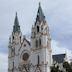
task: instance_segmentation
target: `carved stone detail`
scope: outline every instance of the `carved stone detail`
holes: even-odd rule
[[[23,65],[19,65],[19,71],[24,72],[30,72],[30,70],[31,64],[21,64]]]

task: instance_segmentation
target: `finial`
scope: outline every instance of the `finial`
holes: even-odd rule
[[[17,17],[17,13],[16,11],[16,15]]]
[[[41,3],[39,1],[39,7],[41,7]]]

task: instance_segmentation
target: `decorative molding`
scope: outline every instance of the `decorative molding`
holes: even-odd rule
[[[39,66],[37,66],[35,72],[42,72]]]
[[[23,72],[21,71],[25,70],[26,72],[30,72],[30,70],[31,64],[29,63],[27,64],[23,64],[19,65],[19,68],[18,66],[19,71]]]
[[[14,56],[19,56],[19,52],[18,54],[12,55],[7,57],[9,58],[16,57]]]
[[[48,46],[40,46],[42,47],[35,48],[31,48],[31,51],[34,51],[46,48],[49,49]]]
[[[32,66],[35,67],[39,66],[39,67],[43,66],[47,66],[48,64],[49,63],[44,64],[43,62],[42,64],[37,64]]]

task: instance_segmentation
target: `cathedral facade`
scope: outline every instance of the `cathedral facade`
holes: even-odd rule
[[[12,33],[9,39],[8,54],[8,72],[50,72],[50,67],[52,64],[52,57],[51,42],[51,38],[48,25],[45,19],[45,17],[41,7],[40,2],[39,5],[37,15],[36,20],[33,26],[32,27],[31,35],[30,40],[29,42],[26,37],[22,35],[22,33],[20,29],[19,20],[18,22],[17,12],[16,14],[14,24]]]

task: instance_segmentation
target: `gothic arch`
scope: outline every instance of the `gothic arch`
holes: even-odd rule
[[[35,42],[36,45],[36,49],[38,46],[38,40],[36,40],[36,44]]]
[[[37,58],[38,56],[37,60],[38,58],[38,64],[40,64],[40,58],[38,54]]]
[[[37,32],[39,32],[39,26],[37,26]]]
[[[39,38],[39,46],[41,46],[41,38]]]

